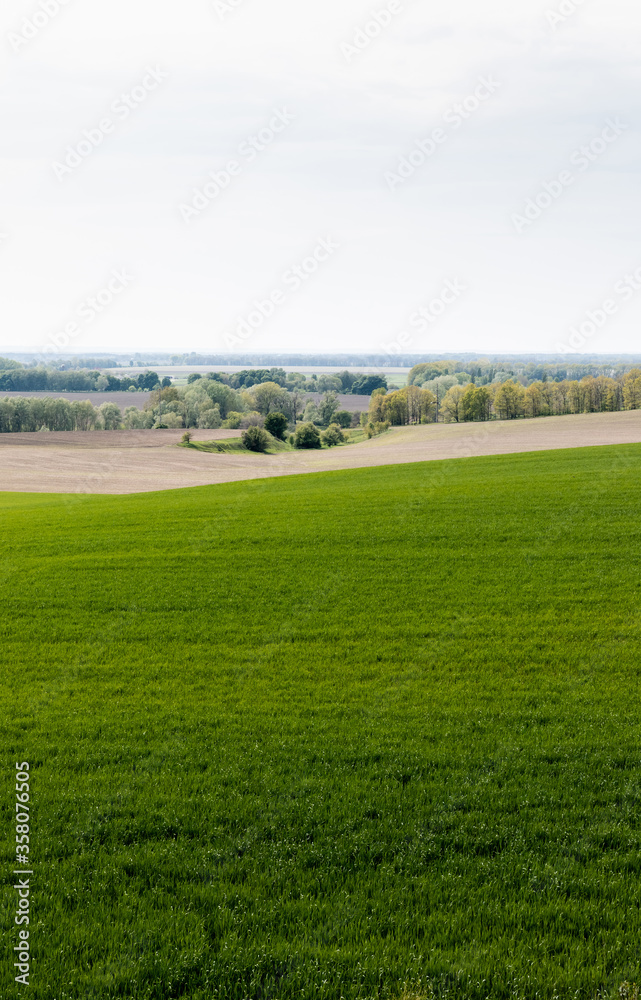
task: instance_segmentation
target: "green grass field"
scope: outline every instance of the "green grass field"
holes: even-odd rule
[[[5,872],[13,868],[15,761],[31,763],[33,895],[31,902],[32,979],[29,989],[13,985],[14,910],[11,873],[3,897],[5,949],[0,996],[49,1000],[92,998],[223,1000],[348,1000],[443,997],[478,1000],[618,997],[620,983],[640,977],[641,759],[641,446],[634,445],[363,469],[123,497],[2,494],[2,727]]]

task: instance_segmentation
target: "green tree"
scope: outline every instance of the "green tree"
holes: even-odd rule
[[[345,410],[338,410],[334,415],[334,421],[342,428],[347,428],[351,427],[352,423],[352,415],[349,411]]]
[[[321,424],[327,426],[332,422],[335,414],[339,407],[338,398],[336,392],[332,391],[325,393],[318,405],[318,411]]]
[[[251,426],[242,432],[241,439],[243,444],[248,450],[256,452],[265,452],[269,443],[269,438],[267,433],[263,428],[256,426]]]
[[[99,409],[103,424],[106,431],[119,429],[122,421],[122,416],[120,408],[114,403],[106,402],[101,405]]]
[[[458,383],[448,390],[443,400],[442,407],[442,411],[447,421],[452,422],[459,422],[463,420],[463,399],[466,390]]]
[[[262,414],[266,415],[273,411],[282,412],[283,408],[288,408],[289,402],[287,390],[278,384],[272,381],[268,381],[254,386],[251,391],[254,402],[255,409]]]
[[[321,448],[321,437],[318,429],[313,423],[309,422],[301,425],[296,431],[294,437],[294,446],[298,449],[312,449]]]
[[[378,388],[383,388],[387,392],[387,380],[384,376],[376,375],[362,375],[352,384],[352,394],[359,395],[371,395],[374,390]]]
[[[283,440],[288,424],[288,420],[285,414],[278,412],[271,412],[265,418],[265,429],[271,434],[279,440]]]
[[[322,435],[322,443],[330,447],[338,445],[342,443],[346,440],[340,426],[336,423],[332,423]]]
[[[500,419],[515,419],[523,414],[525,402],[525,391],[520,384],[509,379],[499,385],[494,396],[494,407]]]
[[[83,431],[87,431],[95,427],[98,414],[90,400],[80,402],[73,402],[72,407],[73,418],[76,430]]]

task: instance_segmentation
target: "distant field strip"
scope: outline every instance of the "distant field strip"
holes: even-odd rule
[[[641,775],[641,444],[367,468],[128,496],[96,496],[4,493],[0,498],[2,561],[0,720],[5,779],[1,798],[5,872],[13,870],[14,762],[31,762],[33,895],[31,1000],[425,1000],[622,1000],[621,983],[640,981]],[[0,997],[13,1000],[13,914],[5,902],[6,958],[0,967]]]
[[[398,427],[368,442],[326,450],[266,456],[246,454],[220,455],[174,447],[181,439],[182,431],[117,431],[113,432],[0,434],[0,490],[48,492],[75,492],[127,494],[310,472],[410,463],[442,459],[525,452],[596,445],[641,443],[641,410],[596,414],[585,414],[522,420]],[[238,437],[238,431],[194,431],[194,439],[202,440]]]

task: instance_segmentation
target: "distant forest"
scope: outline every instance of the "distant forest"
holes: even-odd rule
[[[466,363],[457,360],[418,363],[408,373],[407,386],[390,391],[385,374],[361,374],[347,371],[316,374],[286,373],[283,368],[247,369],[233,373],[189,374],[186,385],[175,386],[167,376],[161,379],[155,371],[120,378],[94,370],[84,371],[24,366],[9,359],[0,359],[0,391],[31,392],[152,391],[143,408],[128,406],[124,412],[112,401],[95,408],[89,401],[17,396],[0,398],[0,432],[47,430],[140,429],[158,427],[215,429],[261,426],[271,413],[281,413],[294,429],[299,419],[327,429],[333,421],[346,428],[360,422],[368,433],[379,433],[388,426],[434,422],[458,422],[541,417],[555,415],[641,409],[641,370],[625,363],[602,365],[474,361]],[[356,413],[341,410],[340,395],[364,396],[363,410]]]
[[[471,382],[476,385],[490,385],[511,379],[525,387],[537,382],[580,381],[586,377],[620,379],[636,366],[634,361],[617,358],[573,361],[526,360],[521,358],[464,359],[427,360],[423,359],[408,370],[408,385],[419,385],[443,375],[454,376],[462,383]],[[113,375],[100,370],[114,365],[111,358],[101,365],[95,365],[99,358],[73,359],[55,365],[27,364],[0,356],[0,392],[64,391],[73,392],[147,390],[172,385],[170,377],[160,378],[156,372],[150,371],[137,375]],[[311,375],[286,373],[283,367],[247,367],[236,374],[214,373],[215,378],[235,389],[248,388],[260,382],[271,381],[283,386],[309,392],[337,391],[343,393],[370,395],[376,388],[388,386],[385,371],[381,366],[379,375],[363,375],[346,369],[338,373]],[[184,355],[171,358],[190,358],[195,365],[207,365],[206,356]],[[306,366],[314,365],[315,357],[291,356],[304,360]],[[364,367],[372,367],[373,358],[361,359]],[[325,362],[327,367],[339,357],[327,356]],[[199,376],[195,373],[189,376],[191,382]],[[226,357],[226,364],[234,363]]]

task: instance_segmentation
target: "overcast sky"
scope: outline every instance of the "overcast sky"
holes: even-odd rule
[[[359,351],[371,353],[528,352],[641,352],[641,225],[639,120],[641,11],[633,0],[486,0],[383,0],[377,5],[350,0],[181,0],[3,0],[0,26],[3,35],[0,242],[2,328],[0,350],[68,351]]]

